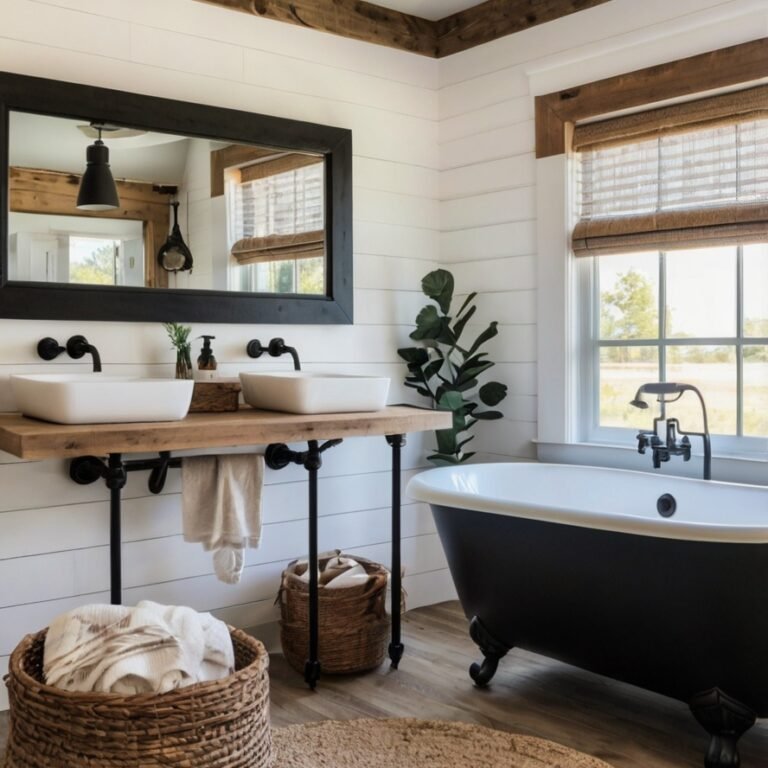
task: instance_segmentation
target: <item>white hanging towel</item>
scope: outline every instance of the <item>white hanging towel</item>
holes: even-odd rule
[[[198,613],[191,608],[161,605],[150,601],[142,601],[135,607],[104,605],[86,605],[59,616],[50,624],[45,640],[43,670],[47,684],[70,691],[119,693],[125,695],[165,692],[194,683],[221,679],[234,672],[234,653],[229,632],[225,624],[206,613]]]
[[[243,552],[246,547],[259,547],[261,535],[261,500],[264,471],[264,457],[256,454],[234,454],[217,456],[185,457],[182,462],[182,486],[183,532],[185,541],[202,544],[205,550],[213,551],[214,570],[221,581],[232,584],[239,582],[244,564]]]

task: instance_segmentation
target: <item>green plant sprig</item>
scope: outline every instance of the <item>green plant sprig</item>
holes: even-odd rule
[[[188,338],[191,332],[191,327],[176,323],[162,323],[172,343],[172,347],[178,351],[183,351],[191,347],[191,343]]]
[[[409,337],[423,345],[398,349],[398,355],[407,363],[408,373],[405,379],[405,386],[415,389],[420,395],[430,398],[433,407],[452,411],[453,423],[451,429],[436,430],[437,450],[427,458],[437,465],[460,464],[472,457],[476,452],[464,452],[464,448],[475,436],[463,436],[480,421],[501,419],[504,415],[498,410],[483,410],[482,406],[493,408],[507,396],[507,385],[492,380],[480,386],[478,378],[495,364],[487,359],[488,353],[480,351],[481,347],[498,334],[498,323],[494,321],[468,346],[460,344],[464,330],[476,311],[474,292],[468,295],[454,317],[450,314],[454,291],[454,277],[448,270],[438,269],[426,275],[422,281],[422,292],[438,305],[429,304],[420,311],[416,319],[416,328]]]

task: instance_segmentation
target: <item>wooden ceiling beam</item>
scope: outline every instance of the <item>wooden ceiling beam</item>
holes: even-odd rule
[[[434,22],[415,16],[388,9],[362,0],[201,0],[211,4],[251,14],[263,18],[289,23],[316,30],[433,57],[437,56],[437,44]]]
[[[451,55],[504,36],[610,1],[606,0],[489,0],[466,10],[435,21],[396,11],[362,0],[198,0],[203,2],[273,20],[290,23],[316,30],[437,58]]]
[[[555,19],[608,2],[608,0],[487,0],[487,1],[442,19],[436,22],[438,57],[448,56]]]

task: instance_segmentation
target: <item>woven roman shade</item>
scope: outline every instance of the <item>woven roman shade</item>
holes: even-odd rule
[[[577,149],[578,221],[573,232],[573,251],[578,256],[768,241],[768,88],[759,88],[576,127],[573,147]]]
[[[320,257],[325,255],[324,207],[324,161],[316,156],[290,154],[240,168],[240,178],[235,197],[234,226],[239,238],[230,249],[233,257],[240,265]]]

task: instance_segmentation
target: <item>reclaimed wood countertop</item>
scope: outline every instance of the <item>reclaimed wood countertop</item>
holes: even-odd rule
[[[376,412],[301,415],[242,408],[238,412],[216,413],[191,413],[184,420],[168,422],[67,425],[46,422],[26,417],[18,413],[0,413],[0,449],[21,459],[72,458],[85,455],[103,456],[112,453],[137,453],[259,445],[363,436],[379,436],[451,428],[452,413],[394,404]]]

